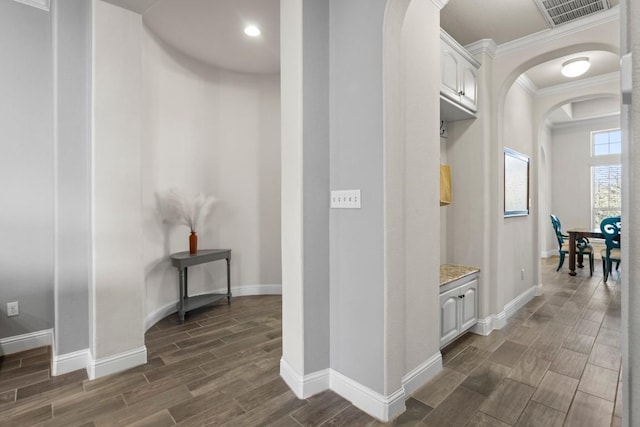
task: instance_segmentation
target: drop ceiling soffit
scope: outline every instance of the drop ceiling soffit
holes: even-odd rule
[[[583,79],[550,87],[537,90],[535,94],[536,97],[540,97],[573,92],[577,90],[583,89],[603,84],[615,82],[619,82],[620,76],[620,72],[614,72],[586,79]]]
[[[50,0],[13,0],[15,1],[22,4],[30,6],[47,11],[50,11]]]

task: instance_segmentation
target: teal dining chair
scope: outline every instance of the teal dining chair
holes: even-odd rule
[[[560,257],[558,266],[556,270],[557,272],[562,268],[566,255],[570,252],[569,243],[569,236],[562,233],[560,220],[556,215],[552,214],[550,216],[553,228],[557,238],[558,244],[559,257]],[[582,238],[576,242],[576,250],[575,252],[581,260],[585,255],[589,257],[589,265],[590,275],[593,276],[594,266],[594,257],[593,248],[587,238]],[[582,268],[583,264],[578,264],[578,268]]]
[[[621,259],[620,240],[620,232],[621,216],[615,216],[603,219],[600,225],[600,229],[605,238],[606,248],[601,250],[601,256],[603,263],[604,282],[606,282],[611,272],[613,262],[616,262],[616,270],[618,270]]]

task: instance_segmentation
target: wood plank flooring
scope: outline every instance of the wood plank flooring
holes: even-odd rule
[[[155,324],[145,335],[149,361],[146,365],[93,381],[87,380],[85,372],[79,371],[56,377],[50,376],[48,347],[0,357],[0,426],[219,426],[379,426],[384,424],[370,417],[330,390],[302,401],[296,398],[279,376],[279,362],[281,355],[281,298],[277,296],[235,297],[230,306],[223,302],[190,314],[182,325],[174,314]],[[620,413],[620,290],[614,279],[605,284],[597,271],[592,279],[582,272],[571,278],[565,270],[555,273],[556,259],[543,260],[544,295],[533,300],[509,319],[506,327],[486,337],[467,334],[443,350],[444,369],[438,376],[408,399],[406,412],[388,425],[424,426],[621,426]]]

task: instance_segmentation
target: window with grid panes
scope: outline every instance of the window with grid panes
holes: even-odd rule
[[[592,227],[598,228],[602,219],[604,218],[621,214],[621,163],[611,163],[594,165],[591,167],[592,183]],[[601,157],[621,154],[621,132],[618,128],[611,130],[592,132],[592,157]]]

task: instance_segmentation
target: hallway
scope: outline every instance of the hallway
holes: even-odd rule
[[[615,282],[616,274],[604,285],[598,263],[592,279],[586,271],[579,271],[577,276],[570,277],[566,266],[556,273],[557,257],[542,260],[543,296],[534,299],[508,320],[506,327],[486,337],[468,334],[443,351],[444,369],[442,373],[414,395],[413,410],[424,413],[423,424],[430,426],[563,426],[601,426],[620,425],[620,371],[621,365],[620,334],[620,285]]]
[[[83,370],[56,377],[50,377],[48,348],[42,348],[0,358],[0,423],[4,426],[134,425],[138,426],[205,425],[252,426],[261,425],[290,426],[384,426],[329,390],[305,400],[298,400],[279,377],[279,362],[281,355],[281,298],[277,296],[235,297],[230,305],[221,303],[192,314],[180,325],[175,314],[157,323],[145,335],[150,360],[147,365],[89,382]],[[439,375],[407,401],[407,411],[389,425],[422,426],[620,426],[620,286],[611,280],[605,285],[597,267],[593,279],[580,270],[577,277],[569,277],[567,267],[556,273],[557,258],[542,260],[544,295],[533,300],[509,319],[506,327],[485,337],[468,333],[443,351],[444,369]]]

